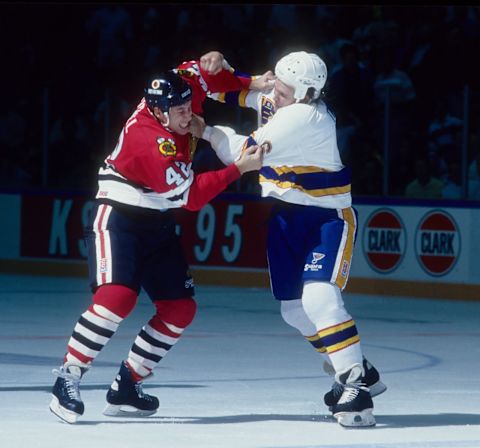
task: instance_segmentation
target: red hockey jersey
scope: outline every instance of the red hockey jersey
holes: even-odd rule
[[[191,168],[194,142],[190,134],[180,135],[161,125],[142,99],[136,110],[126,122],[121,132],[115,149],[105,160],[105,164],[100,168],[98,178],[99,187],[96,198],[116,201],[121,203],[145,208],[160,209],[184,207],[190,210],[198,210],[222,191],[232,182],[240,177],[240,173],[234,164],[220,170],[195,175]],[[216,75],[210,75],[202,70],[198,61],[189,61],[180,65],[176,70],[192,88],[192,111],[197,114],[202,114],[202,105],[208,94],[217,92],[234,91],[248,88],[251,78],[247,76],[238,76],[232,69],[224,69]]]

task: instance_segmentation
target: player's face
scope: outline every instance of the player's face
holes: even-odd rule
[[[169,123],[168,127],[173,131],[180,135],[184,135],[189,132],[189,128],[190,122],[192,118],[192,105],[191,100],[179,106],[174,106],[170,108],[169,113]]]
[[[276,79],[274,86],[274,95],[275,107],[278,109],[289,105],[295,103],[294,92],[294,88],[287,85],[278,79]]]

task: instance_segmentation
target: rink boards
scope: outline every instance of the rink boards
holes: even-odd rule
[[[476,257],[480,247],[480,237],[476,225],[480,216],[478,204],[461,201],[415,201],[371,199],[354,201],[358,214],[358,230],[353,262],[347,291],[357,293],[480,300],[480,266]],[[176,209],[177,231],[181,238],[197,284],[269,287],[265,251],[268,217],[273,201],[250,196],[224,193],[197,213]],[[82,193],[53,192],[46,194],[0,194],[1,225],[0,240],[0,271],[45,275],[87,275],[86,254],[83,238],[83,227],[93,202],[90,194]]]

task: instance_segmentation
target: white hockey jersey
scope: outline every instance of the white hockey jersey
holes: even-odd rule
[[[315,104],[307,104],[297,103],[275,110],[272,91],[265,93],[252,91],[233,94],[215,94],[213,98],[223,102],[231,102],[234,94],[239,105],[256,109],[258,113],[258,129],[249,136],[237,135],[234,130],[225,126],[206,127],[203,137],[210,142],[222,162],[228,164],[237,159],[243,149],[253,144],[265,145],[270,150],[265,156],[263,166],[260,172],[259,179],[263,197],[273,197],[290,203],[328,208],[341,209],[351,206],[350,170],[342,164],[337,145],[335,118],[322,101]]]

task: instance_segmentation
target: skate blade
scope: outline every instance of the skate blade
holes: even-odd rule
[[[387,390],[387,386],[383,383],[380,381],[378,381],[378,382],[369,387],[370,391],[370,394],[372,398],[381,394]]]
[[[61,407],[57,398],[57,397],[53,396],[51,402],[49,406],[50,411],[62,420],[70,424],[74,424],[77,420],[80,415],[74,412]]]
[[[115,417],[147,417],[152,415],[156,413],[158,409],[152,410],[141,410],[129,405],[117,405],[107,404],[103,412],[104,416]]]
[[[337,420],[340,425],[344,427],[371,427],[377,425],[371,409],[366,409],[359,412],[340,412],[333,415]]]

